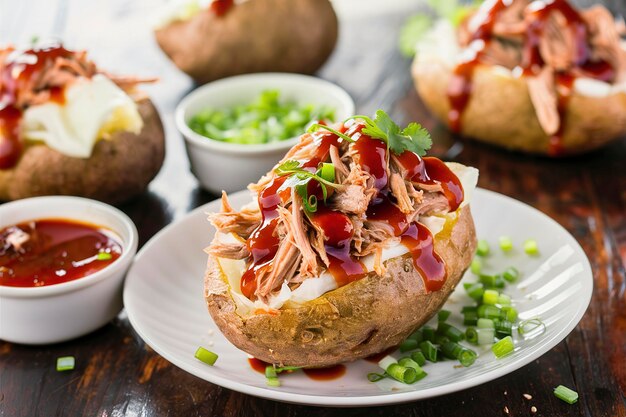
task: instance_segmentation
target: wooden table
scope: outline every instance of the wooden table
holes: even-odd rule
[[[477,387],[438,398],[396,406],[343,410],[290,405],[252,397],[216,386],[184,372],[154,353],[133,330],[123,312],[109,325],[78,340],[46,347],[21,346],[0,341],[0,416],[357,416],[406,416],[503,416],[507,407],[510,416],[530,416],[531,405],[538,408],[537,416],[626,416],[626,162],[626,140],[586,156],[557,161],[514,154],[478,144],[462,142],[448,133],[429,115],[413,91],[406,60],[395,49],[398,28],[413,4],[389,1],[387,9],[370,13],[353,0],[336,0],[342,20],[341,37],[335,52],[319,75],[344,87],[356,99],[358,112],[369,114],[382,107],[402,122],[419,121],[432,131],[436,144],[432,153],[448,160],[455,160],[481,169],[479,186],[514,197],[535,207],[554,218],[577,238],[592,262],[595,284],[591,305],[580,324],[565,341],[534,362],[506,376]],[[161,112],[167,131],[167,159],[161,172],[145,194],[120,207],[138,224],[141,245],[162,228],[188,211],[217,197],[202,190],[190,173],[181,138],[172,125],[174,106],[191,87],[190,81],[172,66],[154,45],[146,18],[155,6],[148,1],[82,2],[78,0],[20,1],[0,0],[0,43],[24,42],[34,35],[56,35],[69,41],[73,47],[86,47],[101,66],[124,73],[161,76],[161,83],[148,89]],[[580,395],[579,403],[569,406],[554,397],[551,390],[560,383],[576,389]],[[55,358],[66,355],[76,356],[77,368],[71,372],[55,372]],[[532,400],[524,399],[524,393],[532,394]]]

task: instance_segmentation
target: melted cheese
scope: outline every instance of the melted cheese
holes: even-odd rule
[[[134,100],[109,79],[102,75],[96,75],[91,79],[81,79],[67,88],[65,92],[65,102],[61,104],[50,102],[28,108],[24,113],[21,123],[22,135],[27,140],[43,142],[51,148],[65,155],[78,158],[89,158],[97,140],[117,131],[129,131],[138,134],[144,124]]]

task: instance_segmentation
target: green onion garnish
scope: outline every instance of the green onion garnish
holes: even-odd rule
[[[478,241],[477,245],[476,254],[479,256],[483,257],[488,255],[490,251],[490,249],[489,245],[487,241],[482,239]]]
[[[570,389],[562,385],[560,385],[554,389],[554,395],[558,398],[568,403],[569,404],[573,404],[577,402],[579,396],[577,392]]]
[[[389,376],[397,380],[406,384],[411,384],[417,381],[418,376],[416,370],[412,368],[402,366],[397,363],[393,363],[388,367],[386,371]]]
[[[496,287],[496,283],[497,279],[496,275],[481,274],[479,277],[479,280],[484,286],[494,288],[492,287]]]
[[[471,272],[475,275],[479,275],[481,273],[482,267],[482,261],[478,258],[474,258],[472,261],[470,268]]]
[[[475,352],[470,349],[465,348],[457,343],[453,342],[449,342],[442,345],[442,352],[444,356],[450,359],[455,359],[459,360],[462,365],[466,367],[473,364],[477,356]]]
[[[519,271],[514,267],[509,267],[504,271],[503,275],[504,279],[510,283],[516,282],[519,277]]]
[[[484,291],[482,300],[483,304],[494,305],[498,303],[499,295],[497,291],[489,289],[488,289]]]
[[[480,329],[486,328],[489,329],[495,329],[495,324],[493,320],[484,318],[480,318],[477,322],[477,327]]]
[[[507,336],[511,336],[512,334],[512,323],[508,321],[504,320],[498,320],[496,321],[495,322],[495,326],[496,336],[501,337]]]
[[[496,319],[500,317],[501,313],[500,308],[494,305],[486,305],[484,304],[479,306],[477,311],[478,315],[479,318],[483,318]]]
[[[73,370],[75,367],[75,358],[72,356],[64,356],[66,357],[61,357],[57,358],[56,366],[56,370],[59,371],[64,371]]]
[[[421,351],[416,351],[411,353],[411,359],[417,363],[418,365],[422,366],[426,363],[426,359],[424,355]]]
[[[466,330],[465,334],[466,336],[466,340],[471,343],[476,344],[478,343],[478,335],[477,331],[475,327],[468,327]]]
[[[335,180],[335,168],[333,164],[331,163],[322,163],[320,170],[319,168],[319,173],[318,175],[325,180],[330,182],[334,182]]]
[[[538,246],[536,241],[532,239],[527,239],[524,243],[523,247],[526,254],[531,255],[536,255],[539,253]]]
[[[507,252],[511,251],[513,248],[513,244],[511,238],[507,236],[501,236],[499,239],[499,244],[502,251]]]
[[[400,352],[405,352],[417,349],[419,344],[417,340],[409,338],[408,338],[402,342],[399,347]]]
[[[211,366],[213,366],[218,358],[217,354],[206,349],[202,347],[198,347],[196,351],[194,356],[201,361]]]
[[[97,260],[103,261],[112,259],[112,254],[105,252],[101,252],[97,254]]]
[[[435,329],[429,326],[423,326],[422,329],[423,339],[426,341],[434,342],[435,338]]]
[[[418,344],[424,339],[423,334],[421,329],[417,329],[419,330],[415,330],[408,338],[409,339],[417,340]]]
[[[428,340],[426,340],[420,343],[420,349],[424,355],[427,360],[431,362],[436,362],[437,360],[437,348]]]
[[[443,322],[439,322],[438,328],[437,329],[437,333],[446,337],[450,340],[454,342],[458,342],[459,341],[464,340],[464,332],[453,326],[447,323]]]
[[[475,361],[478,355],[473,350],[465,348],[461,353],[458,359],[459,361],[464,367],[468,367],[472,365]]]
[[[414,369],[416,371],[417,377],[414,382],[415,382],[424,378],[427,374],[421,367],[419,364],[410,358],[408,357],[404,357],[406,358],[401,358],[398,362],[398,364],[405,367]]]
[[[444,322],[448,319],[451,314],[451,312],[443,309],[438,312],[438,321],[440,322]]]
[[[477,301],[482,299],[483,294],[484,292],[484,288],[483,284],[479,283],[466,283],[465,282],[464,287],[469,297],[470,297]]]
[[[268,366],[267,366],[265,370],[265,374],[266,378],[277,378],[278,374],[277,376],[276,368],[274,366],[270,365]]]
[[[367,377],[370,382],[377,382],[381,380],[386,378],[388,376],[386,373],[382,374],[371,372],[373,373],[368,373]]]
[[[478,317],[477,310],[475,309],[473,310],[469,310],[464,313],[463,312],[464,317],[463,324],[466,326],[475,326],[477,323]]]
[[[501,317],[499,317],[503,320],[506,320],[512,322],[516,322],[516,321],[518,317],[518,313],[514,306],[506,305],[502,307],[501,312]]]
[[[494,342],[495,334],[495,329],[491,328],[479,328],[475,331],[477,331],[478,337],[477,344],[480,345],[489,345],[493,343]]]
[[[513,340],[511,336],[507,336],[494,344],[491,349],[495,355],[498,359],[511,353],[514,349],[514,344]]]
[[[272,387],[280,387],[281,385],[280,381],[278,377],[269,377],[271,378],[266,378],[266,385]]]
[[[537,318],[533,318],[531,319],[525,320],[519,323],[518,328],[518,332],[521,336],[525,337],[532,333],[539,332],[537,333],[542,333],[545,331],[546,327],[545,323],[541,319]]]
[[[498,295],[497,304],[498,304],[502,306],[510,306],[511,302],[511,297],[506,294],[501,293]]]

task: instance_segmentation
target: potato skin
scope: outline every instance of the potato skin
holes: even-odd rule
[[[414,268],[410,255],[394,258],[386,262],[387,273],[381,277],[373,273],[362,279],[327,293],[317,299],[293,308],[283,307],[277,315],[259,314],[244,319],[238,315],[216,259],[210,256],[205,277],[205,297],[209,311],[218,327],[234,345],[257,358],[273,364],[309,367],[321,367],[363,358],[381,352],[402,342],[410,333],[430,319],[442,306],[471,262],[476,244],[475,230],[469,207],[465,206],[461,211],[457,221],[450,231],[443,231],[435,237],[435,249],[445,262],[448,274],[445,284],[439,291],[427,293],[422,278]]]
[[[311,74],[319,69],[334,49],[338,33],[338,21],[329,0],[251,0],[234,6],[224,16],[217,16],[207,11],[198,14],[189,20],[173,22],[155,31],[156,40],[162,49],[179,68],[201,84],[232,75],[259,72],[291,72]]]
[[[111,203],[119,203],[143,191],[158,172],[163,162],[165,150],[164,131],[158,112],[149,99],[143,99],[137,102],[144,125],[140,133],[122,132],[113,133],[109,139],[96,141],[91,158],[85,159],[70,157],[39,143],[27,145],[19,161],[12,169],[0,170],[0,199],[5,201],[45,195],[73,195],[96,199]]]
[[[461,119],[461,133],[465,136],[508,149],[530,153],[548,155],[549,138],[539,124],[524,78],[508,77],[497,73],[492,66],[479,65],[474,70],[472,95]],[[582,95],[574,91],[568,103],[563,121],[565,125],[562,137],[564,148],[563,156],[582,153],[598,148],[626,134],[626,93],[617,93],[606,97],[598,98]],[[421,60],[417,56],[412,66],[412,74],[418,94],[432,113],[447,124],[447,115],[450,108],[446,92],[453,69],[442,61],[434,59]]]

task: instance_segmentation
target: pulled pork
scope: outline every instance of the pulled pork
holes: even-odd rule
[[[558,91],[558,77],[565,76],[596,78],[610,83],[619,83],[626,80],[626,50],[622,47],[621,38],[624,33],[624,22],[617,22],[605,7],[597,5],[585,10],[576,11],[566,0],[555,0],[551,2],[540,0],[499,0],[494,2],[485,2],[482,7],[462,22],[458,30],[458,39],[462,47],[467,47],[478,38],[485,41],[480,57],[482,63],[502,66],[511,70],[523,72],[526,76],[530,97],[541,126],[547,135],[553,135],[559,130],[561,122],[558,107],[558,97],[568,95],[569,91]],[[611,70],[599,72],[591,68],[600,64],[610,66]],[[493,24],[485,24],[490,18],[494,19]],[[498,12],[492,13],[499,6]]]

